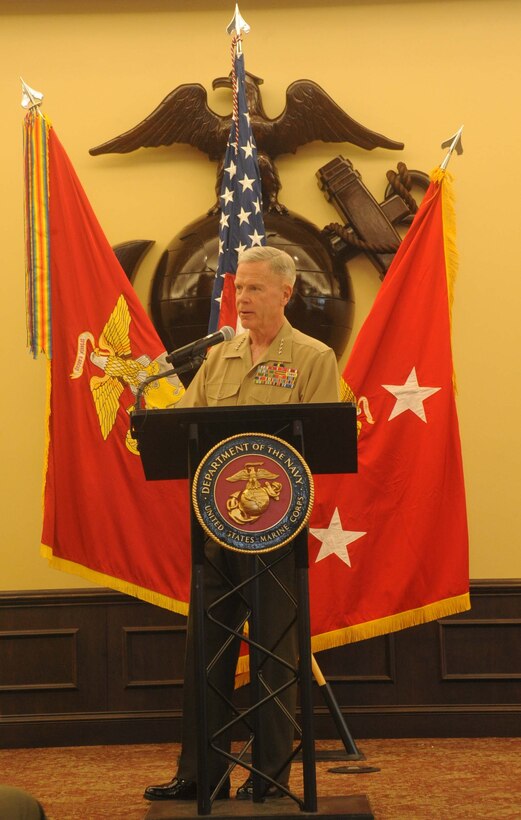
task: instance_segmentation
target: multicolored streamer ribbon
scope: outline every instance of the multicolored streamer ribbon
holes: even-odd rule
[[[50,360],[52,356],[50,259],[49,196],[48,161],[48,142],[51,125],[36,107],[30,110],[24,119],[24,164],[25,206],[26,290],[27,344],[35,359],[40,351],[45,353]]]

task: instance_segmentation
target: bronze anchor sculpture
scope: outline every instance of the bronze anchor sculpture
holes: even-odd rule
[[[409,192],[413,182],[426,190],[430,178],[422,172],[415,171],[409,172],[403,162],[398,164],[398,174],[390,170],[387,175],[389,183],[384,201],[379,204],[364,184],[360,174],[348,159],[339,156],[320,168],[316,174],[321,188],[345,221],[344,227],[335,222],[325,227],[324,231],[336,253],[341,253],[347,261],[361,251],[365,252],[383,278],[402,240],[394,225],[410,221],[418,206]]]

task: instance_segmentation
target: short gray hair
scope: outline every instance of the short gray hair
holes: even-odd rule
[[[253,246],[241,252],[238,257],[238,264],[245,262],[267,262],[273,273],[278,275],[286,281],[293,287],[296,279],[296,267],[293,258],[285,251],[279,248],[270,246]]]

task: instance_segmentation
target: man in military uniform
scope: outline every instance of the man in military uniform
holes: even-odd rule
[[[339,378],[335,354],[329,347],[293,328],[285,318],[284,310],[291,297],[296,276],[294,260],[281,249],[266,246],[249,248],[240,255],[235,281],[237,312],[244,332],[212,349],[177,407],[339,402]],[[150,800],[195,799],[197,795],[197,769],[193,623],[189,616],[185,669],[182,749],[177,774],[169,783],[147,787],[144,796]],[[276,646],[276,653],[295,669],[298,662],[297,633],[293,607],[279,585],[268,572],[261,579],[260,643],[264,646]],[[259,769],[282,786],[288,784],[294,727],[272,700],[262,708],[260,720],[263,736],[260,746]],[[205,609],[229,589],[223,581],[222,573],[237,586],[248,576],[249,557],[220,547],[209,539],[205,548]],[[212,683],[231,701],[240,642],[236,641],[224,654],[212,670]],[[218,798],[229,797],[229,781],[224,778],[227,764],[223,756],[210,751],[208,756],[209,780],[213,790],[219,785]],[[208,726],[210,735],[232,718],[226,702],[208,688]],[[295,566],[291,545],[276,567],[277,578],[295,595]],[[270,660],[263,665],[263,675],[272,690],[291,680],[291,673],[284,665]],[[238,596],[236,601],[226,600],[215,614],[222,622],[234,626],[244,605]],[[205,625],[208,657],[214,657],[225,639],[222,629],[209,622]],[[296,711],[296,687],[294,683],[279,697],[290,716]],[[252,798],[253,782],[249,777],[237,792],[237,799]],[[282,796],[282,791],[266,780],[263,794],[268,797]],[[278,550],[267,554],[281,558]]]

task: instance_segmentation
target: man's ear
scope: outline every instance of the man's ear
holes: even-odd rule
[[[283,287],[283,306],[287,305],[291,297],[293,290],[292,286],[288,283],[285,283]]]

